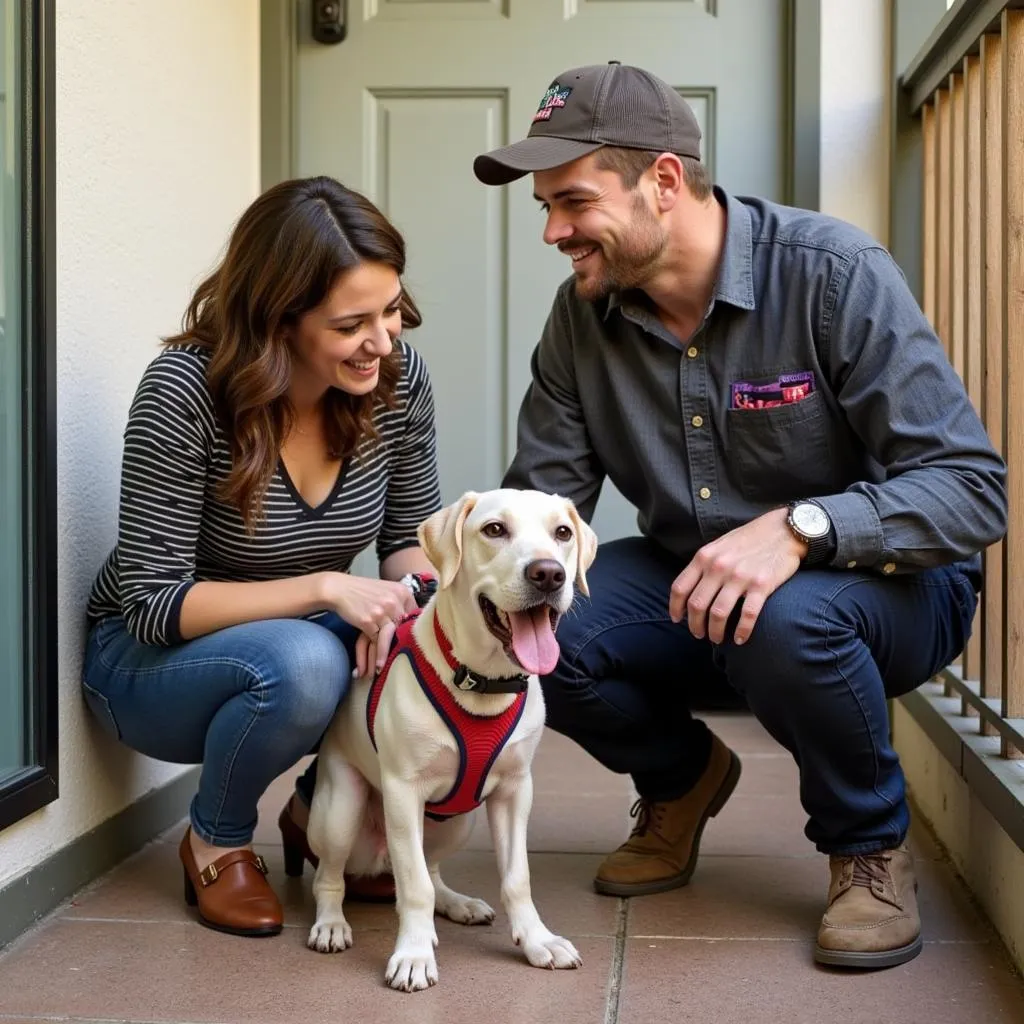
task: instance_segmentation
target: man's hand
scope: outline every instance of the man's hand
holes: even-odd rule
[[[720,644],[724,641],[726,624],[738,601],[743,598],[743,609],[736,628],[734,639],[740,645],[749,638],[762,608],[769,595],[796,573],[808,546],[796,537],[787,524],[788,511],[784,508],[769,512],[702,547],[672,585],[669,606],[670,617],[677,623],[686,615],[691,633],[698,638],[707,634],[713,643]]]

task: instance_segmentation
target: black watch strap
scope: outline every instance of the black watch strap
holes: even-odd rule
[[[815,538],[808,538],[793,527],[795,533],[803,539],[808,548],[807,552],[802,561],[803,566],[812,567],[827,564],[835,558],[838,546],[837,537],[834,524],[829,520],[830,524],[828,532],[823,536]],[[800,501],[789,502],[787,509],[791,513],[795,505],[804,504],[810,504],[822,508],[819,503],[809,499],[804,499]]]
[[[833,524],[826,535],[808,542],[808,551],[803,561],[806,566],[812,567],[827,564],[835,558],[838,546],[835,528]]]

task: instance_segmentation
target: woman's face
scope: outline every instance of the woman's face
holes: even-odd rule
[[[294,399],[315,401],[331,386],[354,395],[363,395],[373,390],[378,383],[380,359],[389,355],[401,330],[399,303],[402,292],[399,276],[391,266],[367,261],[340,275],[322,303],[299,318],[293,337],[294,364],[291,392]]]

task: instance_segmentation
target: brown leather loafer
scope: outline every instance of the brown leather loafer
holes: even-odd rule
[[[179,855],[184,868],[185,901],[190,906],[197,906],[200,923],[214,930],[247,937],[262,937],[280,934],[283,926],[283,911],[278,898],[266,880],[267,868],[262,858],[249,850],[238,850],[224,855],[202,871],[198,870],[189,841],[191,829],[187,828],[179,847]]]
[[[314,869],[318,866],[319,860],[309,847],[306,833],[291,817],[289,801],[279,814],[278,824],[281,832],[286,874],[290,877],[302,877],[304,864],[307,860]],[[394,903],[396,899],[394,879],[390,873],[377,876],[354,876],[345,874],[346,894],[346,900],[371,903]]]

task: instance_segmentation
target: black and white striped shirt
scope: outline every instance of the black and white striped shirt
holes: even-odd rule
[[[117,542],[94,582],[87,609],[89,625],[111,615],[122,615],[130,632],[143,643],[165,646],[181,642],[180,609],[187,590],[198,581],[249,582],[291,577],[322,571],[347,571],[357,554],[374,542],[379,560],[416,543],[417,525],[440,507],[432,388],[423,358],[401,340],[402,370],[392,411],[379,405],[375,414],[379,442],[363,441],[355,456],[346,460],[328,497],[314,509],[301,498],[280,459],[264,500],[264,520],[247,536],[239,510],[217,499],[216,492],[231,469],[230,444],[217,419],[206,379],[209,350],[189,344],[161,351],[145,371],[130,410],[125,433]]]

